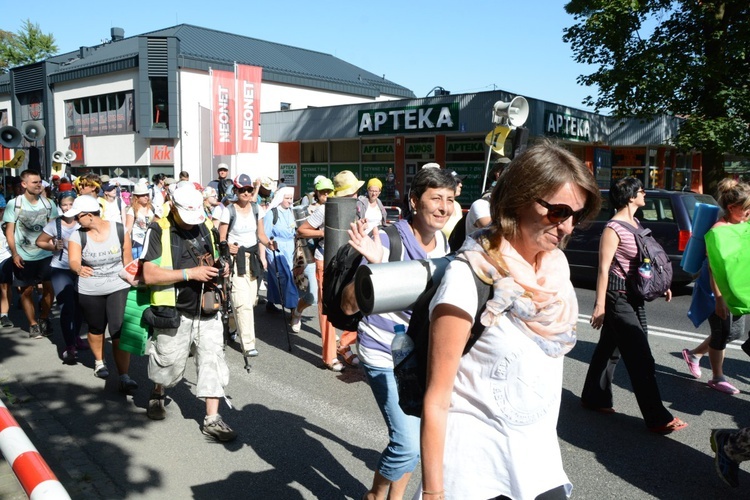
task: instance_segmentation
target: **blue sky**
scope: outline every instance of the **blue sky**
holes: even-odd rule
[[[128,37],[178,24],[186,23],[328,53],[409,88],[421,98],[437,85],[456,94],[498,89],[586,110],[581,102],[585,96],[595,94],[596,89],[583,87],[576,83],[576,77],[592,70],[574,62],[570,47],[562,41],[562,29],[573,24],[573,18],[564,12],[564,0],[488,1],[413,0],[366,2],[332,0],[317,2],[304,2],[296,0],[258,1],[165,0],[109,2],[83,0],[58,3],[52,8],[45,6],[22,14],[23,9],[13,9],[0,20],[0,29],[16,32],[27,17],[39,24],[43,32],[54,34],[61,53],[76,50],[81,46],[97,45],[110,36],[110,27],[122,27]]]

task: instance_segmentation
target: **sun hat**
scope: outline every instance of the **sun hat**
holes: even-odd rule
[[[334,189],[334,197],[342,197],[354,194],[364,185],[364,181],[359,181],[351,171],[345,170],[338,173],[333,179]]]
[[[196,225],[203,223],[205,219],[205,214],[203,208],[203,197],[201,192],[196,190],[192,183],[190,185],[182,186],[175,190],[172,197],[173,205],[177,210],[180,218],[185,224]]]
[[[367,187],[368,189],[373,186],[376,186],[377,188],[382,190],[383,185],[381,180],[377,178],[371,178],[367,183]]]
[[[218,195],[216,191],[213,187],[209,186],[207,186],[202,192],[204,200],[213,197],[218,197]]]
[[[109,176],[105,174],[98,177],[101,183],[106,183],[110,180],[110,176]]]
[[[428,163],[424,164],[421,168],[423,169],[432,168],[440,169],[441,167],[438,163],[430,162],[432,163]]]
[[[176,184],[177,182],[177,180],[175,178],[171,177],[167,177],[164,181],[165,185],[169,185]]]
[[[139,182],[134,188],[132,194],[135,195],[145,195],[149,194],[149,189],[147,184]]]
[[[323,176],[317,176],[314,186],[317,191],[324,191],[328,190],[332,191],[334,190],[334,186],[333,182],[329,179]]]
[[[81,196],[76,198],[71,209],[62,214],[66,217],[72,218],[82,213],[91,213],[100,212],[101,208],[98,199],[92,196]]]

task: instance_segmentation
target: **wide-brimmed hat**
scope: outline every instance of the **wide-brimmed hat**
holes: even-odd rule
[[[334,189],[334,196],[337,197],[349,196],[359,191],[360,188],[364,185],[364,181],[359,181],[351,171],[345,170],[338,173],[333,179]]]
[[[203,208],[203,197],[201,192],[197,190],[191,183],[190,185],[182,186],[175,190],[172,197],[173,205],[177,210],[181,220],[186,224],[193,225],[202,224],[205,220],[205,214]]]
[[[207,186],[202,192],[203,198],[206,199],[213,197],[215,198],[218,197],[217,190],[210,186]]]
[[[136,184],[133,190],[132,194],[135,195],[145,195],[149,194],[149,189],[147,184],[138,182],[140,183]]]
[[[81,196],[76,198],[71,209],[67,210],[63,215],[70,218],[74,217],[82,213],[91,213],[100,212],[101,208],[98,199],[92,196]]]

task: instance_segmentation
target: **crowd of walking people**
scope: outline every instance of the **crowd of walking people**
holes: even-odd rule
[[[132,293],[139,284],[149,297],[135,315],[142,318],[142,335],[151,337],[146,350],[151,387],[146,415],[153,420],[167,419],[166,391],[181,380],[192,355],[197,369],[196,397],[206,401],[202,433],[224,443],[238,436],[218,412],[229,377],[224,351],[228,329],[247,359],[261,355],[255,332],[264,323],[254,316],[260,303],[269,315],[289,310],[288,329],[299,334],[307,309],[314,305],[320,327],[322,367],[337,373],[349,367],[362,369],[383,417],[389,441],[378,462],[366,499],[402,499],[414,470],[422,462],[421,498],[565,499],[573,488],[564,471],[556,429],[561,400],[564,356],[575,346],[579,307],[562,247],[577,225],[595,218],[601,207],[600,190],[591,172],[575,155],[546,140],[528,148],[512,161],[501,157],[490,172],[487,190],[463,216],[458,200],[463,179],[457,174],[430,163],[416,173],[403,198],[404,217],[393,224],[401,243],[397,248],[383,229],[390,222],[380,195],[398,196],[392,171],[382,179],[359,180],[350,170],[315,178],[311,191],[296,202],[294,188],[245,174],[230,178],[227,165],[219,165],[218,178],[203,188],[181,172],[179,181],[160,174],[139,181],[124,197],[120,187],[92,174],[56,180],[47,194],[39,172],[25,169],[15,198],[0,201],[5,228],[0,239],[0,327],[13,327],[8,315],[15,289],[32,339],[53,334],[50,315],[54,302],[59,309],[62,363],[76,365],[83,350],[91,350],[95,376],[106,380],[111,374],[104,355],[108,331],[120,390],[129,394],[140,386],[128,373],[132,349],[121,342],[125,319],[137,309]],[[361,254],[362,264],[439,258],[448,255],[458,234],[456,258],[448,266],[427,312],[431,322],[427,359],[427,381],[421,418],[404,413],[400,405],[391,346],[397,330],[409,328],[412,310],[364,315],[355,330],[337,332],[323,309],[326,202],[333,198],[356,197],[356,222],[350,227],[348,245]],[[614,413],[612,394],[613,369],[622,357],[647,429],[660,434],[676,432],[689,425],[665,408],[658,389],[654,356],[649,346],[644,301],[630,292],[627,285],[640,265],[634,234],[622,226],[640,227],[636,212],[645,205],[646,192],[638,178],[614,180],[609,196],[614,211],[602,234],[592,327],[602,331],[581,394],[582,407],[602,413]],[[745,331],[743,318],[730,313],[708,269],[716,306],[708,319],[712,333],[698,348],[682,351],[688,371],[700,379],[700,357],[708,353],[713,373],[708,386],[729,395],[739,392],[722,373],[723,349]],[[718,472],[727,483],[737,487],[739,462],[750,458],[750,430],[715,431],[711,437]],[[750,185],[729,179],[719,184],[719,203],[724,212],[715,226],[746,223],[750,217]],[[352,282],[344,289],[341,307],[348,315],[360,311]]]

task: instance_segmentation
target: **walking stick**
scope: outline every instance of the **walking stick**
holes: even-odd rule
[[[285,295],[281,285],[281,281],[279,269],[278,264],[278,260],[280,253],[272,238],[269,239],[273,245],[274,260],[274,264],[276,279],[280,297],[282,311],[282,315],[284,319],[285,330],[288,342],[288,352],[292,351],[291,339],[287,322],[285,314],[285,310],[284,299]],[[290,311],[290,317],[293,313],[293,311]]]

